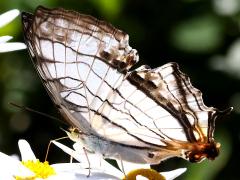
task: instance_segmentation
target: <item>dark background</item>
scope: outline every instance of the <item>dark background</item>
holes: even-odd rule
[[[197,164],[193,164],[178,158],[167,160],[157,167],[161,170],[169,170],[182,167],[188,167],[187,173],[178,178],[187,180],[224,179],[232,180],[239,179],[240,141],[240,119],[240,42],[239,38],[240,12],[240,2],[236,0],[171,0],[165,1],[151,0],[63,0],[9,0],[0,2],[0,13],[16,8],[22,11],[33,12],[38,5],[49,7],[60,7],[71,9],[103,19],[128,33],[130,37],[130,45],[138,50],[141,62],[137,65],[147,64],[154,68],[171,61],[178,62],[182,71],[189,75],[194,86],[202,91],[204,101],[207,106],[212,106],[222,109],[233,106],[235,111],[229,116],[216,122],[215,139],[222,144],[220,156],[214,161],[207,161]],[[33,109],[62,119],[49,98],[32,64],[27,51],[22,51],[0,54],[0,151],[10,155],[19,154],[17,143],[18,139],[23,138],[28,140],[37,156],[43,161],[49,140],[65,136],[64,132],[59,129],[68,127],[62,123],[34,113],[18,109],[8,104],[12,102],[29,107]],[[5,35],[14,36],[14,41],[23,41],[20,16],[10,24],[0,29],[0,36]],[[67,162],[69,157],[52,145],[49,157],[50,163],[59,162]]]

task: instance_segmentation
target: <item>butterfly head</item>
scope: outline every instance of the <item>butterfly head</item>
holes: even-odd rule
[[[76,128],[70,127],[68,131],[67,130],[63,130],[72,141],[76,142],[81,136],[82,132],[80,131]]]
[[[213,141],[209,143],[197,144],[195,145],[192,151],[188,152],[187,155],[189,161],[194,163],[196,162],[200,162],[206,158],[212,160],[213,160],[219,155],[220,143],[217,143]]]

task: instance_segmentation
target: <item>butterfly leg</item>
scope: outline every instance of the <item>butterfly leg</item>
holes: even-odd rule
[[[121,169],[125,177],[127,177],[126,172],[125,173],[123,162],[121,156],[120,159]]]
[[[83,151],[86,157],[88,163],[88,167],[89,171],[87,177],[89,177],[91,172],[90,167],[90,162],[87,154],[87,150],[84,146],[83,148]]]
[[[50,141],[48,144],[47,149],[47,151],[45,157],[45,161],[47,161],[48,155],[50,148],[51,145],[53,141],[58,141],[63,139],[70,138],[67,136],[65,136],[63,137],[51,140]]]

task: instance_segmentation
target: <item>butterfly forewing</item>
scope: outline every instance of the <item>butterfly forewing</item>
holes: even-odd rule
[[[153,156],[153,160],[148,160],[149,157],[143,157],[146,163],[157,163],[163,159],[173,156],[187,156],[181,152],[191,152],[195,149],[198,155],[204,151],[195,144],[215,144],[213,140],[214,122],[220,113],[217,109],[206,107],[203,102],[201,92],[192,86],[188,77],[180,72],[176,63],[169,63],[161,67],[154,69],[144,66],[132,71],[128,71],[138,60],[137,51],[131,48],[128,43],[128,35],[109,24],[89,16],[66,10],[60,8],[51,10],[39,6],[34,15],[23,13],[23,20],[26,42],[35,65],[52,99],[72,126],[76,127],[85,134],[94,135],[95,139],[99,138],[114,149],[116,154],[123,155],[115,146],[121,145],[133,154],[136,149],[142,150],[139,156]],[[127,157],[120,157],[124,159],[132,159]],[[134,162],[141,162],[135,158]]]
[[[26,36],[28,45],[31,47],[30,50],[35,57],[35,64],[44,82],[55,102],[60,105],[64,105],[74,113],[79,111],[87,120],[91,120],[92,115],[106,98],[122,80],[125,75],[117,71],[126,71],[138,58],[134,51],[128,46],[128,35],[127,35],[104,22],[96,20],[96,19],[86,15],[81,15],[71,11],[57,10],[50,12],[43,8],[39,8],[35,14],[33,23],[27,21],[25,29],[29,30]],[[79,122],[74,122],[75,127]]]

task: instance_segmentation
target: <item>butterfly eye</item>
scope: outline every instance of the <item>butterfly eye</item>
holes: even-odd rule
[[[202,162],[200,161],[204,159],[204,156],[201,154],[192,154],[192,152],[189,156],[189,161],[193,163],[200,162]]]

